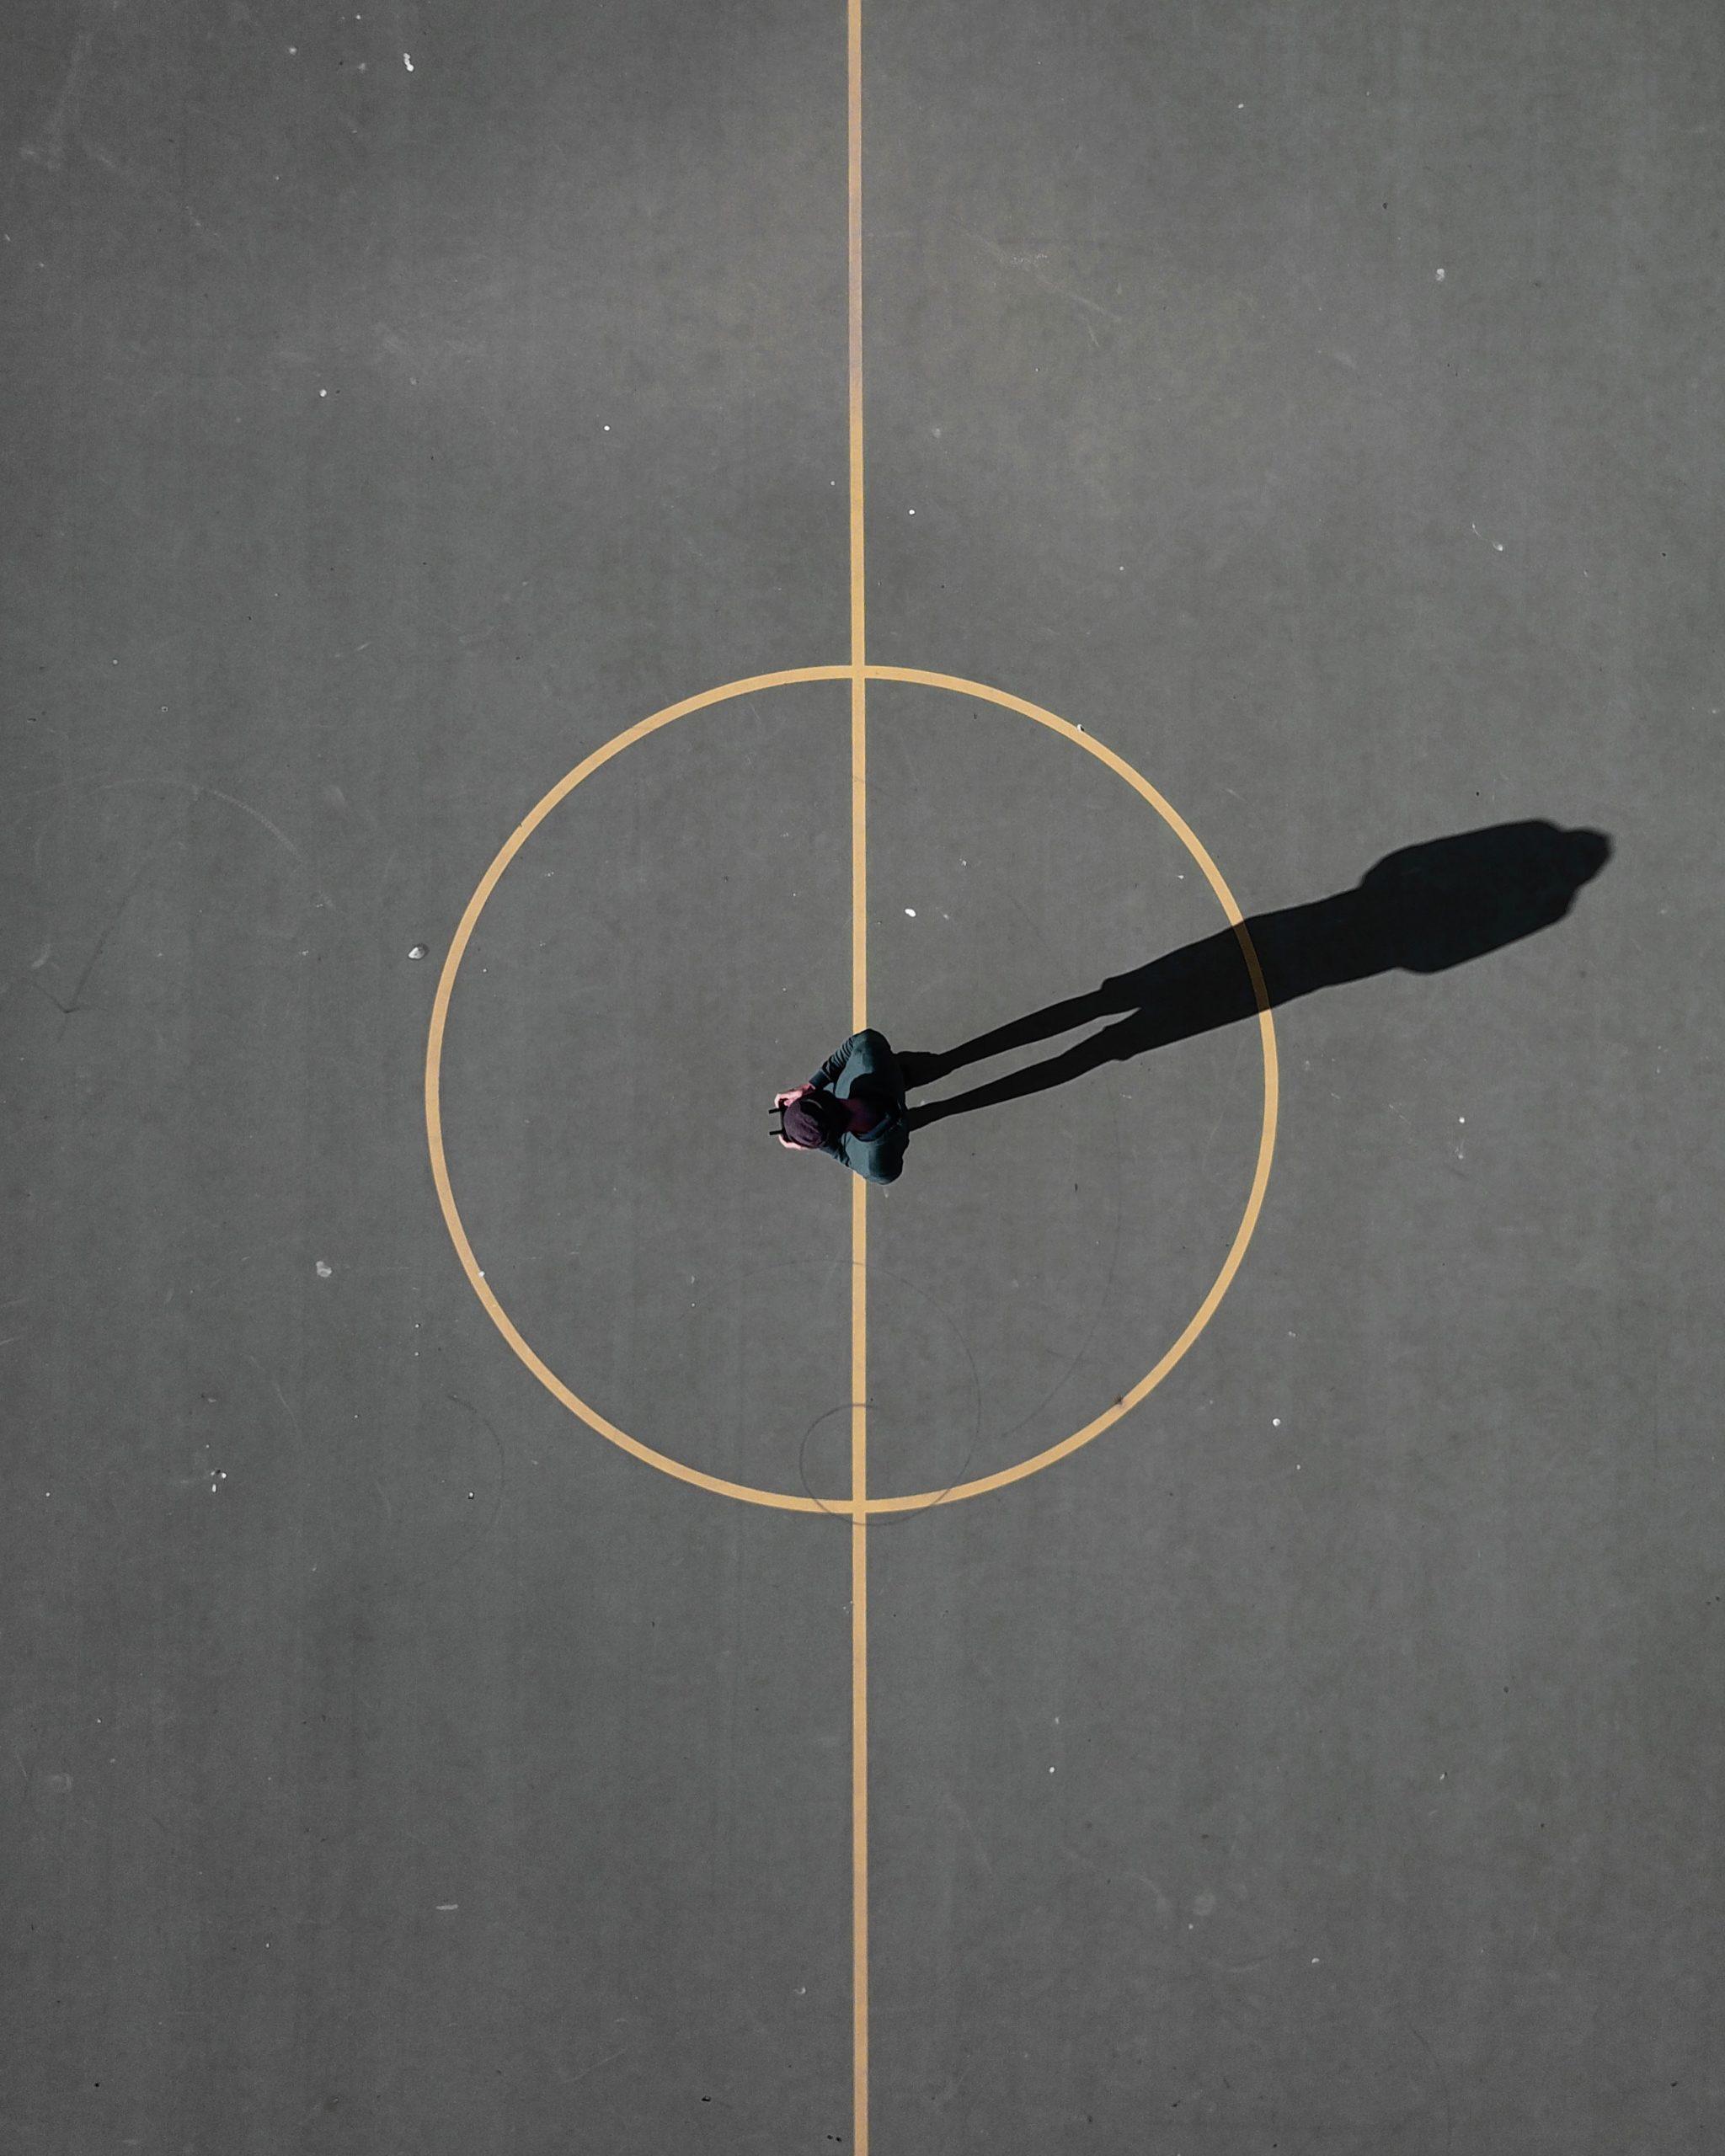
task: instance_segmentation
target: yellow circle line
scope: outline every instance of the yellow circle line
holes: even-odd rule
[[[556,1398],[602,1436],[654,1468],[716,1494],[796,1512],[851,1511],[847,1502],[825,1508],[816,1497],[766,1492],[706,1474],[653,1449],[620,1428],[568,1386],[525,1340],[489,1286],[478,1262],[457,1205],[448,1171],[441,1123],[441,1063],[448,1009],[457,973],[479,917],[502,876],[533,831],[569,792],[611,760],[654,732],[701,709],[756,692],[809,682],[851,679],[848,665],[788,670],[753,676],[692,696],[633,724],[595,750],[558,782],[523,818],[490,863],[464,910],[441,969],[432,1012],[425,1069],[425,1108],[432,1172],[441,1208],[461,1264],[483,1307],[515,1353]]]
[[[1273,1157],[1279,1108],[1279,1068],[1271,1007],[1259,961],[1237,901],[1205,848],[1174,808],[1152,785],[1105,744],[1044,707],[985,684],[931,670],[872,664],[792,669],[729,683],[686,699],[627,728],[574,767],[531,808],[496,854],[463,911],[440,974],[428,1038],[425,1082],[428,1143],[439,1203],[460,1262],[483,1305],[512,1350],[553,1396],[603,1437],[649,1465],[697,1487],[742,1502],[793,1512],[865,1518],[924,1509],[985,1494],[1037,1473],[1090,1443],[1139,1406],[1185,1355],[1211,1319],[1239,1269],[1261,1214]],[[1254,1171],[1243,1214],[1220,1268],[1197,1310],[1174,1342],[1142,1380],[1084,1427],[1058,1444],[1010,1467],[946,1490],[855,1502],[772,1491],[705,1473],[652,1448],[617,1426],[566,1385],[525,1340],[489,1285],[465,1230],[451,1187],[441,1127],[441,1064],[449,1004],[463,956],[480,915],[505,870],[538,825],[580,783],[623,750],[680,718],[758,691],[817,681],[855,680],[866,678],[925,686],[986,702],[1030,718],[1087,751],[1133,787],[1167,824],[1198,863],[1236,932],[1258,1004],[1263,1077],[1263,1111]]]
[[[1116,753],[1076,726],[1034,703],[981,683],[924,670],[871,664],[866,670],[869,678],[925,686],[977,697],[1029,718],[1087,750],[1133,787],[1171,827],[1199,865],[1236,931],[1258,1007],[1264,1097],[1259,1143],[1251,1187],[1238,1229],[1211,1287],[1181,1334],[1140,1381],[1087,1425],[1064,1440],[1012,1466],[944,1492],[871,1500],[870,1513],[898,1513],[985,1494],[1042,1470],[1092,1441],[1140,1405],[1183,1358],[1207,1326],[1239,1269],[1261,1214],[1271,1168],[1279,1113],[1279,1083],[1277,1048],[1270,1004],[1259,961],[1237,901],[1208,851],[1185,820],[1160,792]]]

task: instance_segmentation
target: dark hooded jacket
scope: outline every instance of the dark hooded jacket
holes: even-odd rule
[[[879,1109],[879,1120],[862,1135],[846,1131],[817,1149],[836,1159],[868,1181],[885,1184],[899,1178],[910,1134],[903,1077],[896,1055],[884,1034],[872,1028],[852,1034],[812,1075],[809,1083],[818,1091],[830,1092],[836,1099],[861,1102]]]

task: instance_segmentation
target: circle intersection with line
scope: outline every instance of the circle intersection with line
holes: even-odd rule
[[[425,1071],[427,1135],[438,1199],[460,1262],[479,1300],[511,1349],[553,1396],[601,1436],[662,1472],[734,1500],[785,1510],[856,1518],[852,1499],[772,1490],[713,1476],[658,1450],[615,1424],[555,1373],[516,1328],[478,1264],[454,1196],[441,1124],[441,1061],[449,1005],[468,944],[496,885],[536,829],[574,789],[620,754],[656,731],[695,712],[768,690],[823,681],[855,681],[858,670],[847,664],[787,670],[728,683],[670,705],[626,728],[573,768],[535,804],[494,857],[464,910],[442,967],[434,1003]],[[1261,1211],[1274,1145],[1279,1085],[1274,1027],[1261,968],[1238,903],[1205,848],[1166,798],[1122,758],[1078,727],[1039,706],[985,684],[938,672],[870,664],[861,670],[863,679],[928,687],[988,703],[1028,718],[1088,752],[1132,787],[1162,818],[1195,862],[1233,927],[1257,1002],[1263,1085],[1258,1150],[1245,1208],[1220,1267],[1188,1323],[1141,1380],[1069,1437],[1011,1466],[948,1488],[865,1499],[861,1512],[868,1518],[913,1511],[980,1495],[1041,1471],[1101,1435],[1142,1402],[1184,1356],[1213,1316],[1240,1266]]]

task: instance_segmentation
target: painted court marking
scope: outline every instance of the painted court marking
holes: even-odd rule
[[[629,726],[573,768],[528,813],[500,849],[471,897],[446,953],[433,1008],[426,1070],[427,1124],[434,1178],[451,1240],[474,1292],[515,1354],[557,1400],[600,1434],[653,1467],[721,1497],[776,1508],[855,1518],[856,1496],[774,1489],[717,1476],[676,1459],[621,1428],[554,1371],[516,1327],[484,1272],[467,1234],[451,1183],[442,1127],[440,1065],[450,1003],[469,942],[499,882],[535,830],[569,794],[620,754],[668,725],[714,707],[785,687],[820,681],[850,681],[854,698],[858,681],[852,668],[834,664],[752,676],[700,692]],[[1206,849],[1172,805],[1140,773],[1106,744],[1050,711],[988,685],[927,670],[865,664],[862,679],[935,689],[1034,720],[1103,763],[1143,798],[1177,835],[1206,879],[1235,931],[1257,996],[1263,1091],[1255,1163],[1242,1212],[1223,1261],[1183,1329],[1132,1389],[1060,1442],[992,1474],[948,1486],[891,1496],[862,1494],[865,1517],[905,1513],[980,1496],[1041,1471],[1101,1436],[1144,1401],[1190,1349],[1214,1315],[1242,1261],[1260,1215],[1270,1171],[1277,1123],[1279,1080],[1274,1027],[1258,962],[1238,902]],[[852,1177],[852,1468],[860,1436],[866,1444],[867,1287],[867,1189],[861,1177]],[[852,1022],[867,1017],[865,969],[854,967]],[[864,864],[853,860],[853,893],[863,884]],[[853,956],[866,946],[853,929]]]
[[[853,2148],[868,2156],[870,2126],[868,1530],[868,1187],[861,1177],[852,1177],[852,1858]],[[862,0],[846,0],[847,391],[848,495],[850,546],[852,1031],[868,1023],[867,738],[864,414],[862,381]]]
[[[581,761],[536,803],[496,854],[464,910],[440,974],[428,1039],[425,1084],[428,1143],[439,1202],[459,1260],[478,1299],[515,1353],[551,1393],[597,1433],[651,1466],[719,1496],[780,1509],[850,1517],[852,1584],[852,2151],[868,2156],[869,2133],[868,1774],[868,1528],[871,1518],[979,1496],[1038,1472],[1089,1443],[1138,1406],[1188,1352],[1214,1315],[1242,1261],[1262,1209],[1274,1150],[1279,1091],[1274,1029],[1262,971],[1240,908],[1210,855],[1182,818],[1149,782],[1093,736],[1039,706],[986,685],[936,671],[873,664],[867,660],[862,350],[862,0],[846,0],[847,368],[850,652],[848,664],[789,669],[708,689],[635,723]],[[852,1177],[851,1465],[849,1496],[841,1499],[767,1490],[712,1476],[673,1459],[622,1429],[558,1377],[516,1328],[480,1268],[457,1204],[448,1169],[441,1116],[441,1060],[451,998],[472,936],[502,876],[537,827],[578,787],[629,748],[672,723],[713,707],[776,688],[825,680],[849,683],[852,813],[852,1027],[868,1025],[868,682],[884,680],[950,692],[1033,719],[1097,758],[1155,808],[1196,862],[1235,931],[1257,1001],[1263,1078],[1263,1112],[1255,1166],[1244,1211],[1220,1269],[1180,1334],[1135,1386],[1065,1440],[1007,1469],[944,1490],[884,1497],[870,1496],[868,1476],[868,1184]]]

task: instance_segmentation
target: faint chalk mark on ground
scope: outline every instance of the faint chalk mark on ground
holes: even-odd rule
[[[1069,1840],[1063,1838],[1062,1853],[1073,1862],[1104,1878],[1110,1886],[1125,1882],[1143,1887],[1153,1897],[1159,1920],[1167,1925],[1172,1919],[1172,1907],[1167,1894],[1148,1874],[1135,1867],[1114,1870]]]
[[[163,853],[184,842],[175,839],[150,851],[132,874],[109,917],[97,936],[91,953],[78,976],[68,1002],[61,1003],[45,985],[35,979],[34,966],[26,979],[28,985],[35,986],[61,1013],[62,1025],[83,1006],[83,995],[114,932],[118,926],[147,870]]]
[[[975,1357],[963,1331],[945,1305],[928,1289],[872,1263],[866,1267],[869,1281],[887,1280],[918,1295],[944,1322],[961,1348],[969,1372],[974,1408],[969,1441],[953,1478],[921,1506],[871,1515],[871,1525],[881,1528],[908,1524],[946,1502],[953,1490],[964,1481],[980,1440],[984,1396]],[[834,1505],[819,1497],[809,1481],[807,1466],[809,1448],[817,1429],[838,1414],[848,1414],[857,1403],[847,1401],[818,1416],[804,1433],[798,1447],[798,1477],[804,1492],[826,1516],[852,1522],[854,1517],[847,1505]],[[835,1261],[828,1273],[829,1283],[836,1273],[851,1271],[845,1261]],[[860,1404],[871,1411],[875,1404],[871,1397]]]
[[[260,1376],[267,1376],[288,1423],[294,1442],[297,1469],[295,1480],[299,1500],[296,1507],[296,1540],[302,1552],[305,1538],[304,1501],[306,1446],[302,1428],[279,1380],[268,1372],[255,1355],[248,1354],[247,1359]]]
[[[272,1377],[270,1382],[276,1396],[283,1409],[297,1444],[303,1445],[303,1439],[301,1427],[279,1381]]]
[[[191,787],[195,798],[208,797],[221,802],[254,819],[280,844],[305,868],[312,883],[318,905],[334,910],[334,901],[323,889],[304,853],[296,843],[264,814],[250,804],[221,790],[192,781],[179,781]]]
[[[40,164],[51,171],[58,172],[63,166],[67,126],[78,96],[82,78],[93,41],[94,25],[87,22],[77,34],[60,91],[38,136],[20,147],[20,158]]]
[[[992,1874],[994,1865],[980,1835],[969,1815],[950,1787],[946,1787],[942,1793],[942,1800],[947,1809],[953,1814],[968,1836],[984,1869]]]
[[[1040,290],[1089,313],[1116,323],[1123,323],[1127,318],[1050,277],[1047,268],[1053,250],[1049,248],[1012,249],[980,234],[966,231],[964,236],[983,248],[999,265],[1026,275]],[[1093,329],[1086,325],[1092,344],[1097,343]]]
[[[237,252],[228,243],[210,230],[184,199],[153,174],[131,163],[80,135],[77,147],[94,163],[107,171],[138,197],[147,198],[183,221],[198,239],[232,259]]]
[[[312,882],[317,906],[334,910],[334,901],[320,883],[310,862],[295,841],[266,814],[245,801],[222,790],[179,774],[163,773],[131,778],[106,780],[65,780],[19,796],[21,805],[54,793],[84,790],[94,792],[175,786],[187,789],[195,799],[208,798],[222,803],[258,824],[299,863]]]
[[[1231,1055],[1222,1086],[1216,1089],[1220,1103],[1200,1152],[1196,1173],[1198,1181],[1203,1181],[1219,1130],[1231,1105],[1233,1090],[1250,1037],[1242,1028],[1235,1036]]]
[[[153,851],[130,879],[115,907],[99,932],[73,988],[70,1001],[61,1006],[63,1017],[67,1018],[80,1008],[83,992],[114,931],[120,921],[146,871],[157,857]]]
[[[497,1524],[507,1486],[507,1461],[505,1444],[490,1419],[473,1403],[451,1390],[446,1398],[473,1416],[489,1435],[496,1449],[498,1470],[497,1488],[490,1515],[483,1529],[441,1570],[446,1575],[467,1562],[491,1535]]]
[[[603,2056],[568,2079],[567,2085],[574,2086],[610,2063],[624,2056],[628,2047],[622,2047]]]
[[[1438,2077],[1444,2102],[1445,2121],[1445,2156],[1449,2156],[1453,2146],[1453,2116],[1450,2086],[1447,2075],[1433,2047],[1422,2031],[1410,2021],[1407,2025],[1425,2051]]]

